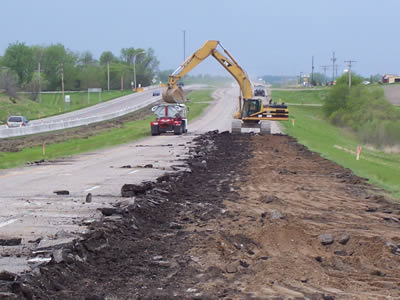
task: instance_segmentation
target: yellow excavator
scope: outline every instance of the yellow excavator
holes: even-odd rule
[[[227,50],[223,47],[219,41],[215,40],[208,40],[200,49],[195,52],[175,71],[169,76],[168,85],[162,96],[162,100],[167,103],[182,103],[186,101],[183,90],[179,83],[182,78],[195,67],[210,55],[214,57],[235,79],[239,85],[241,92],[239,97],[238,110],[234,115],[234,119],[232,123],[232,133],[240,133],[242,128],[260,128],[260,133],[270,133],[271,127],[269,121],[275,121],[288,120],[289,113],[286,105],[283,104],[263,103],[262,99],[254,99],[252,84],[246,73]],[[216,47],[220,46],[225,54],[221,53]]]

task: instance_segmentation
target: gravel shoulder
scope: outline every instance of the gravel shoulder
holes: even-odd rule
[[[87,233],[77,240],[58,249],[50,248],[36,255],[51,261],[37,266],[31,274],[9,280],[1,280],[0,291],[12,299],[88,299],[255,299],[384,299],[400,297],[399,279],[400,275],[399,222],[400,206],[389,202],[381,191],[345,169],[311,152],[290,137],[280,135],[264,136],[252,134],[232,135],[228,133],[211,132],[194,138],[189,159],[182,163],[187,169],[157,178],[157,182],[143,184],[140,188],[129,186],[124,188],[131,197],[116,203],[113,210],[103,211],[103,218],[90,224]]]

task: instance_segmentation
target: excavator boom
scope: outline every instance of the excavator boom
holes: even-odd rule
[[[185,99],[182,89],[178,85],[178,81],[184,77],[189,72],[209,56],[213,56],[235,79],[239,85],[243,98],[253,98],[251,83],[246,73],[227,50],[221,45],[219,41],[213,40],[209,40],[198,50],[193,54],[169,76],[168,86],[167,90],[163,94],[163,101],[170,103],[183,103]],[[227,56],[224,56],[217,48],[218,44]]]

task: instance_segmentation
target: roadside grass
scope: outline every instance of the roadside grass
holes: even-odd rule
[[[290,119],[295,119],[295,124],[293,128],[291,121],[287,122],[282,122],[286,133],[296,138],[300,143],[305,145],[311,150],[319,153],[324,157],[352,170],[357,176],[368,178],[370,182],[384,189],[393,194],[396,198],[400,198],[400,154],[390,154],[361,144],[358,138],[349,131],[334,126],[324,119],[321,107],[299,106],[289,106]],[[356,159],[356,150],[359,145],[363,146],[359,162]],[[288,97],[282,94],[282,98],[285,102],[289,102]],[[295,98],[298,92],[287,92],[294,94],[289,97]]]
[[[42,146],[38,146],[30,148],[26,148],[22,151],[18,152],[0,152],[0,169],[10,168],[20,166],[27,163],[42,160],[48,160],[65,157],[118,145],[135,141],[150,135],[150,122],[155,119],[151,117],[142,120],[124,123],[123,127],[107,130],[97,135],[89,137],[85,139],[74,139],[64,142],[45,145],[45,154],[44,156]],[[190,110],[188,118],[192,120],[201,115],[209,104],[212,99],[211,90],[192,91],[188,96],[192,102],[188,104]]]
[[[272,90],[272,95],[273,101],[278,102],[280,99],[286,103],[305,104],[323,104],[323,101],[328,94],[329,90],[328,87],[324,89],[312,90],[302,90],[290,91],[276,90]]]
[[[91,93],[89,98],[87,92],[69,92],[64,95],[70,95],[71,103],[64,103],[61,93],[50,93],[42,94],[42,99],[41,103],[31,100],[26,96],[22,94],[19,95],[19,99],[15,100],[16,103],[11,102],[8,96],[3,93],[0,93],[0,121],[5,122],[10,115],[21,115],[26,116],[28,120],[32,120],[64,113],[80,109],[123,96],[133,93],[129,90],[123,91],[103,91],[99,100],[99,93]]]
[[[191,92],[187,97],[189,100],[186,104],[189,109],[188,118],[189,122],[190,121],[194,119],[203,114],[205,110],[213,99],[211,94],[213,90],[211,89],[203,89],[205,90],[200,90]]]

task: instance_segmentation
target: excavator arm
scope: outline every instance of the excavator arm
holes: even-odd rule
[[[163,94],[163,100],[169,103],[181,103],[185,101],[184,95],[182,90],[178,85],[178,81],[210,55],[214,57],[235,79],[240,87],[242,99],[249,99],[253,97],[253,92],[251,83],[246,73],[225,48],[221,45],[219,41],[213,40],[209,40],[198,50],[194,53],[175,71],[169,76],[168,86],[167,90]],[[218,45],[223,49],[225,55],[216,49]]]

